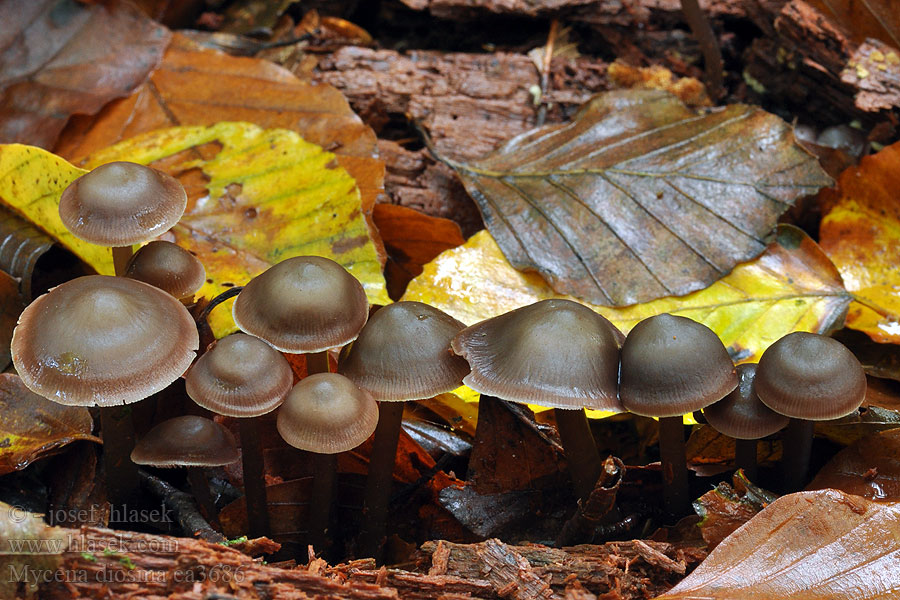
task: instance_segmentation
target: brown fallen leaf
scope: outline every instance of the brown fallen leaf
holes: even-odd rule
[[[0,412],[3,416],[0,426],[0,475],[24,468],[39,458],[55,452],[67,444],[78,440],[101,441],[91,434],[93,422],[86,408],[64,406],[43,398],[26,388],[17,375],[4,373],[0,377]]]
[[[900,206],[896,191],[900,183],[900,142],[887,147],[875,155],[863,157],[858,166],[847,169],[839,178],[836,188],[821,190],[819,200],[825,207],[820,229],[820,245],[840,272],[846,288],[854,294],[856,300],[848,309],[847,326],[865,332],[875,341],[883,343],[900,343],[900,298],[897,294],[897,283],[900,279]]]
[[[778,499],[723,541],[693,573],[659,599],[716,600],[720,599],[763,600],[786,598],[793,600],[887,600],[896,598],[900,585],[900,503],[881,504],[835,490],[794,493]]]
[[[151,20],[128,2],[100,3],[58,2],[54,0],[1,0],[0,13],[4,16],[0,29],[0,141],[25,143],[50,148],[72,114],[94,114],[110,101],[127,95],[142,82],[159,61],[170,37],[169,31]]]
[[[265,128],[285,128],[299,133],[303,139],[321,146],[337,155],[336,160],[356,181],[363,199],[364,212],[368,214],[378,194],[383,193],[384,165],[375,156],[375,134],[354,113],[339,91],[328,85],[314,85],[301,81],[285,69],[264,60],[236,57],[201,47],[180,34],[175,34],[159,66],[146,81],[127,98],[110,103],[95,117],[74,119],[63,133],[55,149],[56,153],[80,165],[88,155],[123,140],[151,130],[180,125],[212,125],[221,121],[247,121]]]
[[[695,511],[699,514],[702,520],[697,524],[704,540],[711,551],[725,538],[776,499],[776,495],[754,485],[745,478],[743,471],[738,470],[733,476],[731,485],[723,482],[693,502]]]
[[[813,156],[795,144],[791,128],[780,119],[757,108],[737,104],[698,115],[667,93],[650,90],[624,90],[599,95],[585,106],[571,123],[535,129],[516,137],[485,158],[467,163],[445,159],[456,169],[470,194],[479,203],[486,225],[511,264],[519,270],[538,270],[559,293],[570,294],[592,303],[621,306],[702,289],[765,250],[779,215],[801,196],[812,193],[831,182]]]
[[[873,500],[895,502],[900,500],[900,429],[892,429],[862,438],[836,454],[819,472],[807,488],[811,490],[833,488]]]
[[[388,259],[385,265],[385,278],[387,282],[389,295],[393,299],[399,299],[403,294],[409,281],[423,272],[423,266],[438,256],[441,252],[464,244],[465,240],[458,225],[448,219],[432,217],[403,206],[388,204],[376,204],[373,213],[373,219],[384,244]]]
[[[854,0],[806,0],[811,5],[817,9],[833,23],[847,31],[854,42],[859,43],[868,38],[875,38],[892,45],[896,48],[900,48],[900,15],[895,0],[865,0],[861,2]]]

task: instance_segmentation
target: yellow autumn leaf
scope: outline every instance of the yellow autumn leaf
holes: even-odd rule
[[[73,181],[87,172],[70,164],[65,160],[40,148],[19,144],[2,144],[0,148],[0,201],[38,226],[102,274],[113,274],[111,250],[82,241],[72,235],[63,225],[58,212],[58,201],[63,190]]]
[[[897,191],[900,184],[900,143],[896,143],[871,156],[863,157],[859,165],[848,168],[840,176],[836,187],[822,190],[819,195],[821,204],[830,208],[825,210],[820,226],[820,242],[823,249],[838,268],[848,290],[854,293],[856,300],[848,310],[847,326],[867,333],[874,341],[882,343],[900,343],[900,297],[897,292],[900,287],[900,204],[897,197]]]
[[[336,260],[362,282],[371,303],[389,304],[379,258],[361,208],[360,193],[355,182],[342,167],[333,166],[334,155],[284,129],[264,129],[248,123],[224,122],[207,127],[200,126],[168,128],[140,135],[89,155],[86,165],[89,169],[118,159],[153,165],[180,178],[190,193],[186,213],[170,233],[176,243],[194,252],[207,269],[207,282],[197,295],[210,298],[233,286],[242,285],[273,264],[297,255],[318,255]],[[22,147],[28,159],[11,160],[10,166],[27,165],[26,170],[9,175],[13,180],[0,184],[3,199],[47,231],[101,273],[113,273],[110,251],[76,240],[64,230],[56,212],[60,193],[71,180],[85,172],[46,152]],[[230,312],[222,309],[213,312],[213,329],[219,336],[232,327]],[[40,173],[54,173],[51,179],[36,191],[17,196],[3,192],[5,188],[29,190]]]
[[[835,268],[811,239],[798,229],[782,225],[775,240],[758,259],[737,266],[732,273],[705,289],[680,297],[666,297],[647,303],[620,308],[601,307],[582,302],[606,317],[626,334],[640,320],[665,312],[684,316],[705,324],[718,334],[736,362],[755,362],[770,343],[793,331],[823,332],[840,324],[852,297],[844,288]],[[548,298],[561,298],[537,274],[520,272],[510,266],[489,234],[483,231],[470,238],[466,244],[443,253],[425,267],[423,274],[411,281],[402,299],[428,303],[469,324]]]

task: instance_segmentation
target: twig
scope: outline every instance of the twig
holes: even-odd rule
[[[189,535],[196,535],[209,542],[218,543],[224,542],[226,538],[220,533],[214,530],[200,513],[192,496],[176,488],[170,484],[142,470],[138,470],[141,483],[145,489],[161,499],[174,513],[177,521],[183,531]]]
[[[701,51],[704,57],[705,77],[709,96],[714,102],[720,100],[723,94],[723,69],[721,52],[711,25],[705,14],[701,9],[697,0],[681,0],[682,10],[694,36],[700,45]]]

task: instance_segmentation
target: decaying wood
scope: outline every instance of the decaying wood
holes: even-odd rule
[[[474,54],[416,51],[404,54],[389,50],[376,50],[358,47],[347,47],[321,58],[315,80],[331,84],[341,90],[361,117],[378,131],[388,115],[405,116],[421,124],[430,134],[439,150],[451,157],[463,160],[478,157],[493,149],[501,142],[532,127],[535,123],[537,108],[532,89],[540,84],[538,69],[528,56],[508,53]],[[551,66],[550,83],[545,100],[552,106],[547,117],[548,122],[560,122],[595,93],[609,88],[605,78],[606,65],[600,61],[581,59],[554,59]]]
[[[329,567],[315,559],[309,567],[285,568],[265,564],[232,547],[198,540],[86,527],[79,529],[53,530],[68,540],[59,571],[20,571],[21,579],[37,585],[37,597],[46,600],[60,600],[75,597],[97,599],[135,597],[157,600],[199,600],[205,598],[253,599],[272,598],[286,599],[327,598],[339,600],[393,600],[399,598],[427,600],[522,598],[526,599],[589,598],[591,594],[611,599],[651,598],[667,590],[706,556],[702,550],[651,541],[625,542],[557,549],[539,545],[509,546],[493,539],[479,544],[458,544],[441,541],[427,543],[421,548],[417,571],[376,568],[370,559]],[[278,545],[259,540],[249,542],[248,551],[274,551]]]

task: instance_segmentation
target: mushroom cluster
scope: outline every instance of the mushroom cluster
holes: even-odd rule
[[[683,514],[690,503],[682,414],[702,410],[711,426],[738,440],[738,462],[749,471],[755,467],[756,440],[788,426],[785,479],[790,490],[800,485],[807,474],[813,420],[834,419],[856,410],[865,397],[866,381],[860,364],[843,345],[825,336],[795,332],[770,345],[757,365],[735,366],[718,336],[702,324],[666,313],[639,322],[625,337],[610,321],[583,305],[562,299],[540,301],[467,327],[436,308],[417,302],[397,302],[372,313],[361,284],[339,264],[323,257],[301,256],[279,262],[234,292],[233,318],[241,332],[219,339],[194,362],[199,348],[197,325],[185,306],[206,279],[203,267],[194,256],[169,242],[149,241],[179,221],[187,198],[178,181],[156,170],[129,163],[110,163],[78,179],[62,195],[59,215],[76,236],[111,247],[118,277],[86,276],[64,283],[38,298],[22,313],[10,347],[15,367],[30,390],[63,404],[100,407],[107,478],[111,501],[120,501],[137,486],[126,474],[137,463],[159,467],[188,466],[196,498],[213,521],[216,513],[201,468],[235,462],[239,456],[231,433],[210,419],[183,415],[157,425],[135,447],[122,406],[152,396],[184,374],[187,394],[206,412],[238,419],[249,528],[253,536],[269,533],[260,417],[277,410],[276,428],[286,443],[305,453],[315,473],[309,518],[309,541],[321,549],[330,522],[337,454],[353,449],[374,434],[365,499],[366,523],[360,542],[362,551],[378,557],[384,542],[394,463],[405,403],[453,390],[464,383],[482,394],[482,400],[540,404],[553,409],[577,499],[587,499],[597,482],[602,465],[584,408],[658,417],[665,504],[671,514]],[[305,355],[308,375],[297,383],[284,353]],[[333,373],[329,355],[343,349]],[[136,255],[131,246],[148,242]]]

